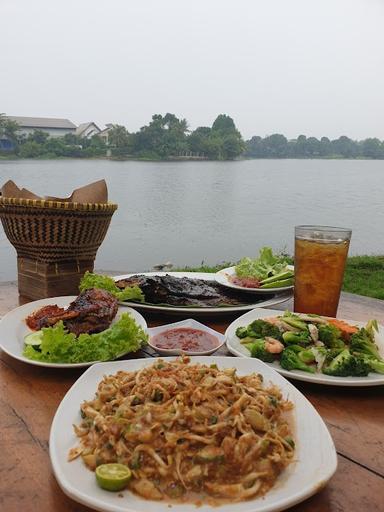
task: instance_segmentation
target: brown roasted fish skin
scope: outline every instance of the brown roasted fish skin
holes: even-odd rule
[[[35,312],[26,319],[28,325],[32,328],[39,329],[55,325],[58,321],[63,321],[65,327],[77,336],[82,333],[96,333],[107,329],[116,315],[118,307],[118,301],[113,295],[106,291],[101,289],[91,288],[81,293],[69,306],[66,310],[53,306],[45,307]]]
[[[165,304],[177,306],[215,307],[235,305],[244,305],[256,302],[254,297],[248,294],[230,290],[213,281],[185,277],[179,278],[167,274],[163,276],[155,276],[137,275],[116,282],[117,286],[122,289],[128,286],[138,285],[141,289],[145,297],[145,302],[153,304]],[[258,296],[258,301],[263,297]]]

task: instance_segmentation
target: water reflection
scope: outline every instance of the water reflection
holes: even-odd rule
[[[383,253],[381,227],[384,223],[384,210],[382,206],[383,184],[383,165],[382,161],[340,160],[254,160],[234,162],[116,162],[97,160],[82,160],[28,161],[0,161],[0,183],[10,178],[17,183],[42,195],[68,196],[74,188],[104,177],[108,183],[110,199],[120,204],[106,238],[98,253],[96,264],[98,268],[139,271],[150,269],[153,265],[171,260],[176,265],[198,265],[203,260],[208,263],[237,259],[244,255],[254,255],[262,245],[270,245],[276,250],[293,250],[293,225],[306,223],[339,225],[351,227],[353,232],[350,254]],[[1,233],[0,238],[0,281],[14,279],[16,275],[15,251]]]

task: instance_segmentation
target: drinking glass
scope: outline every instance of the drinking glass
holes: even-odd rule
[[[337,312],[347,255],[352,231],[346,228],[326,226],[303,225],[295,227],[295,262],[294,312],[309,313],[327,316],[335,317]]]

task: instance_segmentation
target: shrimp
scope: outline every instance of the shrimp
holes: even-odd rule
[[[284,345],[278,340],[272,337],[265,337],[265,350],[270,353],[273,354],[277,354],[281,353],[284,349]]]

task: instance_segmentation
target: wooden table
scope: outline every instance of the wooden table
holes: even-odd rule
[[[49,430],[54,413],[66,392],[84,370],[56,370],[24,364],[0,353],[0,510],[6,512],[85,511],[89,509],[74,502],[62,493],[51,471],[48,449]],[[325,421],[333,437],[338,454],[338,468],[336,474],[324,489],[313,497],[289,510],[297,512],[384,512],[384,387],[368,388],[344,388],[314,385],[293,381],[315,407]],[[384,324],[384,302],[343,293],[339,310],[339,317],[365,321],[370,318],[376,318]],[[17,302],[16,290],[14,286],[0,288],[0,315],[13,308]],[[220,318],[205,322],[223,333],[232,318]],[[158,317],[146,318],[150,326],[169,322],[170,318]],[[292,303],[281,304],[280,309],[292,308]],[[141,352],[140,357],[150,357],[150,352]],[[315,438],[312,450],[317,450]]]

